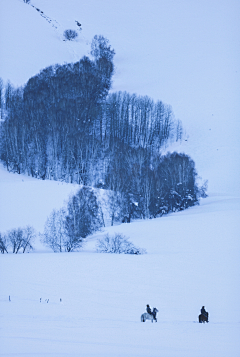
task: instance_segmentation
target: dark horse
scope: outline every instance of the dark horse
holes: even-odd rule
[[[199,323],[203,323],[208,322],[206,323],[210,322],[208,320],[209,315],[207,311],[206,314],[206,315],[201,313],[198,318],[199,318]]]

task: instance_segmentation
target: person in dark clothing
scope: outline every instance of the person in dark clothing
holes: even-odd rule
[[[202,306],[201,310],[201,314],[205,316],[207,319],[208,313],[206,311],[204,306]]]
[[[150,313],[148,314],[152,315],[152,313],[151,309],[149,305],[146,305],[146,309],[147,313]]]
[[[210,322],[208,321],[209,315],[210,314],[206,311],[204,306],[202,306],[201,311],[201,315],[205,317],[206,318],[206,322]]]
[[[156,315],[158,311],[155,307],[152,312],[151,309],[149,305],[146,305],[146,310],[148,314],[152,315],[154,320],[157,321],[156,316]]]

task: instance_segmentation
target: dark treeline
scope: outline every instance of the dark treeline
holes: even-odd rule
[[[128,146],[136,148],[144,148],[148,149],[152,148],[153,151],[157,152],[170,137],[175,135],[175,123],[173,118],[173,114],[170,106],[164,104],[159,100],[156,104],[150,97],[140,97],[135,95],[131,95],[125,92],[119,92],[110,94],[104,104],[103,109],[104,118],[103,123],[105,124],[103,128],[104,132],[103,140],[111,147],[117,139]]]
[[[95,155],[99,143],[95,135],[101,111],[102,103],[105,99],[110,88],[112,75],[114,68],[112,61],[114,52],[102,36],[94,38],[92,45],[92,52],[94,60],[85,57],[75,64],[58,65],[49,67],[40,72],[40,74],[30,79],[24,88],[13,89],[8,83],[5,93],[5,105],[7,116],[2,126],[2,139],[1,158],[5,163],[9,171],[24,173],[43,179],[64,180],[70,182],[87,183],[89,167]]]
[[[194,205],[198,202],[198,198],[205,195],[206,186],[199,188],[196,183],[197,174],[195,168],[195,163],[188,155],[176,153],[168,154],[164,156],[157,155],[156,157],[152,157],[149,151],[142,149],[137,150],[133,149],[126,154],[121,148],[116,147],[115,154],[108,168],[108,172],[106,176],[106,186],[110,188],[109,199],[110,213],[112,220],[112,225],[115,220],[121,220],[126,222],[130,222],[132,218],[148,218],[160,216],[169,212],[181,210]]]
[[[37,178],[59,180],[104,188],[112,190],[110,201],[113,207],[121,200],[120,211],[115,209],[111,220],[120,219],[130,221],[131,217],[154,217],[165,212],[183,209],[196,203],[199,191],[195,182],[196,175],[194,163],[187,155],[174,153],[161,157],[160,150],[171,139],[178,140],[181,135],[181,123],[175,121],[171,108],[160,101],[154,102],[151,98],[132,95],[125,92],[109,93],[114,68],[113,59],[115,53],[109,44],[108,40],[101,36],[95,36],[92,42],[91,51],[92,59],[85,57],[73,64],[57,65],[48,67],[32,78],[21,88],[13,88],[9,82],[5,87],[0,82],[1,98],[1,115],[3,119],[1,127],[1,159],[9,171],[27,174]]]

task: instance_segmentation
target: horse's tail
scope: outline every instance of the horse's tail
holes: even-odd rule
[[[141,316],[141,322],[145,322],[144,315],[143,313]]]

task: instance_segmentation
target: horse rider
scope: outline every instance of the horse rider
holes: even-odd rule
[[[146,310],[148,314],[153,315],[151,309],[149,305],[147,303],[146,307]]]
[[[202,306],[201,310],[201,314],[207,318],[208,320],[208,312],[206,311],[204,306]]]
[[[156,318],[156,314],[154,314],[151,310],[150,306],[147,304],[146,306],[146,310],[148,314],[152,315],[155,321],[157,321]]]

